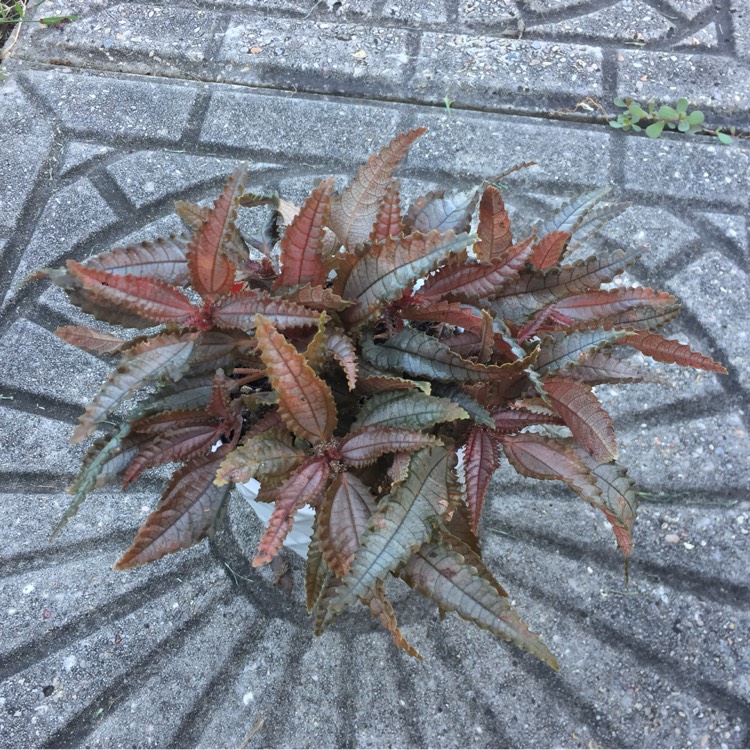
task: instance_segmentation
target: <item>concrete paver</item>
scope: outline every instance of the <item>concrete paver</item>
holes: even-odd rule
[[[712,125],[747,127],[749,114],[750,5],[744,0],[715,5],[708,0],[340,0],[211,0],[131,2],[54,0],[36,14],[79,12],[82,18],[59,29],[25,26],[0,90],[0,132],[16,134],[0,146],[0,506],[3,516],[0,556],[0,746],[429,747],[746,747],[750,741],[750,666],[747,562],[750,531],[748,304],[748,150],[742,138],[729,148],[706,136],[668,135],[657,141],[607,128],[593,100],[612,113],[616,95],[695,100]],[[427,658],[419,664],[397,651],[363,614],[344,617],[320,639],[312,639],[299,582],[288,596],[272,585],[270,571],[249,566],[261,525],[239,496],[233,498],[226,529],[213,541],[124,576],[111,567],[155,502],[159,475],[128,492],[102,490],[89,499],[58,540],[48,545],[49,530],[67,505],[65,490],[84,451],[66,442],[78,414],[104,374],[103,363],[66,347],[52,334],[56,326],[85,320],[55,287],[19,284],[33,269],[178,229],[173,200],[208,200],[239,159],[251,163],[251,185],[300,199],[318,178],[331,174],[341,185],[363,159],[396,133],[418,125],[428,126],[400,171],[406,197],[440,186],[462,191],[520,161],[537,160],[540,166],[506,177],[505,196],[516,224],[530,223],[562,202],[603,183],[633,205],[601,235],[602,247],[652,245],[628,279],[674,292],[684,301],[684,316],[670,331],[729,365],[728,378],[663,368],[671,387],[601,387],[600,397],[616,418],[622,456],[643,492],[629,592],[622,589],[622,566],[604,518],[560,488],[520,478],[505,465],[493,483],[483,532],[485,555],[522,612],[560,657],[558,674],[454,616],[439,624],[431,608],[391,582],[404,633]],[[302,561],[289,554],[289,567],[299,577]]]

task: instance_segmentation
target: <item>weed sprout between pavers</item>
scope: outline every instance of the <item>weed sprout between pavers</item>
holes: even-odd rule
[[[69,259],[64,269],[39,271],[67,292],[72,303],[100,320],[131,328],[163,327],[159,332],[127,341],[85,326],[62,326],[56,335],[86,351],[120,357],[119,364],[81,417],[71,442],[84,442],[128,397],[141,395],[116,429],[95,440],[71,489],[74,500],[55,531],[60,530],[92,490],[118,478],[127,486],[151,466],[180,463],[163,496],[115,567],[123,571],[188,547],[216,532],[234,482],[260,481],[258,500],[274,506],[252,565],[266,565],[279,552],[300,507],[312,506],[316,517],[306,565],[307,606],[319,635],[348,607],[362,602],[408,654],[420,656],[401,634],[383,582],[391,574],[434,601],[441,612],[452,611],[557,667],[555,658],[510,605],[507,594],[482,559],[478,534],[487,488],[502,454],[522,476],[561,480],[607,518],[626,560],[630,556],[637,501],[632,481],[620,463],[612,421],[591,388],[596,384],[654,381],[653,373],[628,360],[635,350],[656,360],[724,373],[722,365],[655,331],[678,316],[679,304],[671,294],[640,287],[601,288],[637,259],[639,252],[618,250],[567,263],[566,258],[625,206],[605,201],[607,188],[576,199],[520,240],[512,237],[510,221],[495,179],[467,195],[429,193],[403,212],[394,171],[423,128],[400,135],[362,166],[349,186],[337,194],[332,178],[320,183],[299,209],[277,196],[244,193],[245,169],[239,167],[211,208],[178,201],[176,208],[189,232],[99,254],[81,263]],[[235,224],[238,206],[259,207],[271,213],[261,235],[244,239]],[[477,203],[476,234],[471,233]]]

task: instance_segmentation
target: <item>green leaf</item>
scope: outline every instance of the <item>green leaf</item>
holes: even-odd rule
[[[690,124],[685,120],[681,120],[678,124],[677,128],[679,132],[688,132],[690,129]]]
[[[328,609],[336,614],[361,597],[366,596],[373,585],[408,559],[431,536],[433,525],[450,511],[451,506],[458,500],[456,481],[452,474],[456,459],[455,454],[441,447],[417,451],[410,460],[408,478],[384,498],[371,518],[348,572],[337,586],[335,594],[328,604]]]
[[[362,341],[362,355],[378,368],[399,372],[404,371],[412,375],[425,377],[443,382],[465,382],[474,383],[504,379],[513,363],[500,366],[496,365],[483,365],[464,359],[450,349],[447,345],[435,338],[415,329],[406,328],[380,345],[375,343],[371,336],[365,336]]]
[[[657,111],[657,116],[664,120],[676,120],[679,116],[678,111],[667,105],[662,105]]]
[[[408,584],[436,602],[442,610],[455,611],[463,618],[529,652],[556,670],[558,666],[556,659],[538,637],[530,631],[506,598],[498,592],[499,586],[482,560],[468,545],[446,532],[434,534],[433,539],[423,545],[404,567],[401,576]]]
[[[704,122],[705,118],[704,113],[699,110],[695,110],[688,115],[687,118],[688,123],[692,126],[700,125]]]
[[[226,456],[217,472],[215,482],[219,487],[231,482],[239,483],[246,482],[251,478],[273,485],[284,479],[305,457],[304,450],[292,446],[288,434],[278,430],[272,430],[246,438],[242,445]]]
[[[587,357],[601,349],[605,346],[617,342],[626,342],[625,336],[632,336],[634,333],[617,329],[596,328],[582,331],[564,331],[556,332],[544,337],[536,364],[536,368],[541,374],[562,373],[567,369],[579,364]]]
[[[658,138],[662,134],[665,125],[664,121],[658,121],[653,123],[646,128],[646,135],[651,138]]]
[[[724,145],[732,145],[734,141],[732,137],[728,134],[717,130],[716,134],[719,141]]]
[[[448,422],[469,417],[466,411],[451,400],[428,395],[416,390],[400,390],[374,394],[362,406],[352,429],[356,430],[366,426],[395,427],[418,430],[428,429],[439,423]]]
[[[618,97],[614,99],[614,105],[618,107],[626,108],[628,107],[628,103],[623,99]]]
[[[418,431],[392,427],[366,426],[342,439],[339,451],[343,462],[353,468],[363,468],[373,463],[383,455],[390,453],[411,453],[420,449],[436,446],[442,444],[439,438]]]
[[[687,111],[688,103],[688,99],[684,98],[680,98],[676,104],[676,111],[681,114],[683,114]]]
[[[71,518],[75,516],[88,493],[100,485],[99,478],[104,473],[107,463],[119,455],[124,457],[125,461],[120,461],[113,474],[118,473],[126,466],[138,450],[138,444],[132,444],[126,448],[126,442],[132,427],[131,422],[124,422],[120,427],[117,432],[99,443],[94,443],[94,449],[87,456],[75,481],[67,491],[74,496],[69,506],[51,534],[50,541],[55,538]]]

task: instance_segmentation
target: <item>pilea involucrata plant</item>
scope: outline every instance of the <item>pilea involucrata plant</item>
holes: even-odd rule
[[[234,483],[259,480],[258,500],[274,506],[252,565],[265,565],[278,554],[300,508],[310,506],[316,514],[306,565],[307,606],[319,635],[347,608],[362,602],[408,654],[419,655],[400,633],[384,584],[391,575],[434,601],[442,615],[450,610],[556,666],[555,657],[521,619],[480,554],[480,520],[490,480],[502,455],[522,476],[562,481],[608,518],[625,559],[630,555],[637,500],[632,481],[620,463],[612,421],[591,388],[597,384],[645,382],[653,376],[628,359],[636,351],[659,361],[725,373],[722,365],[655,331],[679,314],[676,297],[647,288],[607,285],[637,259],[638,252],[618,250],[573,261],[566,258],[624,205],[604,202],[606,188],[578,198],[522,238],[515,238],[496,179],[463,196],[429,193],[403,212],[395,169],[422,128],[398,136],[360,168],[350,185],[337,193],[332,178],[319,183],[299,209],[277,197],[244,193],[245,169],[239,167],[213,205],[176,204],[190,232],[107,252],[40,273],[65,290],[74,304],[101,321],[159,332],[127,340],[84,326],[64,326],[56,332],[62,339],[94,354],[119,356],[119,364],[81,417],[71,442],[85,441],[133,396],[133,408],[111,432],[95,440],[70,491],[74,500],[55,531],[67,522],[90,491],[118,478],[127,486],[149,468],[171,463],[178,465],[163,496],[115,567],[121,571],[159,559],[214,534]],[[239,206],[264,206],[272,215],[261,236],[244,239],[235,223]]]

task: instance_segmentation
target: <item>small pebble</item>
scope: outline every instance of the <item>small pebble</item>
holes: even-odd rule
[[[679,542],[679,536],[676,534],[667,534],[665,537],[665,541],[670,544],[675,544]]]

